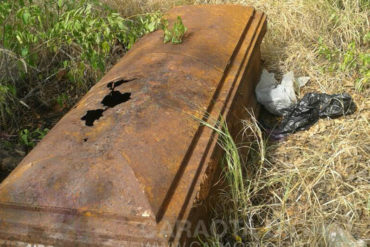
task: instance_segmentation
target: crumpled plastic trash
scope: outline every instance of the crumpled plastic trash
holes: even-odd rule
[[[332,247],[366,247],[367,245],[365,241],[360,239],[361,240],[356,240],[352,235],[351,233],[343,229],[336,224],[334,223],[324,228],[323,234],[324,238],[323,242],[323,246]]]
[[[310,79],[310,77],[301,77],[297,78],[298,87],[300,88],[306,85],[307,83]]]
[[[348,93],[330,95],[323,93],[307,93],[298,103],[282,110],[283,114],[283,118],[277,130],[273,131],[273,135],[278,138],[289,133],[294,133],[300,130],[306,130],[321,118],[329,117],[330,118],[336,118],[344,115],[348,115],[354,113],[356,109],[356,106],[351,97]]]
[[[283,75],[283,79],[279,85],[273,74],[268,72],[265,68],[262,72],[261,78],[259,82],[256,87],[256,95],[257,101],[265,107],[269,112],[280,116],[283,114],[282,110],[289,107],[297,102],[297,100],[294,88],[295,88],[295,81],[294,73],[291,71]],[[297,79],[297,84],[296,86],[301,87],[305,85],[310,78],[308,77],[301,77]]]

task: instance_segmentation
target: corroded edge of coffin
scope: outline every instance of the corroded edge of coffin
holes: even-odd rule
[[[178,171],[170,190],[165,193],[164,203],[150,204],[151,206],[156,205],[157,209],[151,209],[154,213],[143,211],[136,217],[85,208],[76,209],[57,207],[29,206],[33,203],[25,204],[0,203],[0,210],[6,213],[9,220],[3,218],[0,227],[0,238],[19,240],[34,243],[43,243],[57,245],[95,245],[100,246],[104,245],[117,246],[121,245],[134,246],[143,243],[166,245],[168,241],[178,243],[181,237],[182,229],[176,227],[176,222],[192,218],[191,210],[197,193],[202,190],[202,196],[197,200],[206,200],[208,192],[205,184],[211,183],[212,176],[204,180],[204,175],[207,168],[218,165],[214,162],[221,152],[215,150],[217,136],[210,129],[200,126],[189,148],[196,155],[190,156],[185,165]],[[259,64],[259,44],[264,33],[265,25],[265,15],[253,12],[253,17],[244,28],[244,32],[228,64],[205,65],[204,68],[214,66],[214,70],[226,69],[213,98],[213,102],[206,110],[212,118],[217,119],[221,114],[230,123],[237,122],[244,117],[243,112],[235,103],[244,104],[253,98],[253,83],[257,81],[260,72],[259,67],[251,71],[255,63]],[[37,222],[67,222],[62,228],[42,227],[32,223],[32,218]],[[114,67],[107,77],[103,78],[94,88],[116,79],[113,74],[120,75],[119,71],[115,72]],[[95,232],[94,228],[82,229],[72,227],[68,229],[68,222],[82,226],[86,224],[99,228],[101,232]],[[17,173],[7,180],[8,184],[30,166],[32,166],[32,162],[17,169]],[[18,212],[27,212],[27,222],[16,222]],[[168,224],[175,227],[172,234],[163,234],[161,229]],[[78,104],[78,108],[91,98],[89,94]],[[126,55],[127,59],[137,56],[134,50]],[[175,15],[180,12],[182,8],[178,8],[171,12]],[[194,57],[194,63],[201,59],[205,63],[204,59]],[[174,58],[178,58],[179,54],[171,54]],[[217,55],[212,61],[219,61]],[[114,234],[114,228],[121,234]],[[203,112],[196,117],[204,117]],[[233,123],[228,125],[235,129]],[[149,233],[159,233],[153,236]],[[125,235],[121,230],[125,228]],[[212,175],[209,171],[208,175]]]
[[[252,20],[246,28],[247,32],[242,40],[238,50],[233,59],[224,79],[226,82],[230,76],[237,75],[231,85],[225,85],[230,87],[228,91],[227,102],[224,106],[219,108],[214,112],[210,114],[211,124],[216,119],[224,119],[232,136],[234,137],[237,143],[238,135],[243,126],[241,121],[250,117],[248,111],[258,114],[259,108],[254,94],[254,90],[260,76],[262,70],[261,65],[260,45],[267,28],[266,15],[261,12],[255,12]],[[206,127],[206,131],[212,136],[208,144],[203,158],[204,162],[199,167],[198,178],[194,184],[194,190],[189,192],[189,203],[183,210],[181,214],[182,218],[178,217],[179,222],[184,221],[191,222],[190,232],[194,233],[196,228],[200,226],[196,223],[201,220],[206,223],[210,223],[208,218],[209,208],[212,208],[212,203],[217,202],[217,188],[212,190],[213,184],[217,183],[221,172],[221,168],[219,163],[223,154],[223,149],[217,144],[218,134]],[[175,245],[181,243],[184,247],[195,242],[199,238],[211,236],[189,236],[185,230],[183,225],[179,224],[179,229],[175,228],[172,240]],[[211,190],[216,194],[214,198],[209,198]],[[208,234],[212,233],[208,227]],[[239,63],[242,66],[238,67]]]

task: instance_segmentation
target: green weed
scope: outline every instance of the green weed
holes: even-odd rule
[[[7,116],[12,114],[11,108],[10,108],[8,103],[12,101],[16,93],[15,88],[11,85],[1,85],[0,83],[0,109],[1,121],[2,125],[5,125],[7,121]]]
[[[63,94],[58,95],[56,99],[57,102],[60,107],[63,107],[68,104],[69,97],[68,96],[66,93],[61,93]]]
[[[31,110],[38,112],[38,107],[49,108],[56,102],[60,102],[59,95],[68,94],[74,101],[84,94],[104,73],[108,66],[114,63],[114,55],[121,49],[121,54],[131,48],[137,39],[147,33],[156,30],[160,24],[161,14],[155,13],[134,16],[130,18],[124,18],[97,0],[84,0],[80,1],[66,0],[26,1],[22,0],[0,1],[0,60],[0,104],[1,122],[0,129],[8,130],[18,124],[17,120],[23,116],[25,111]]]
[[[256,174],[252,171],[266,162],[265,156],[266,150],[266,142],[262,135],[262,132],[258,126],[256,118],[250,112],[250,120],[243,120],[243,143],[236,144],[224,120],[211,124],[198,119],[203,125],[214,130],[218,135],[218,144],[224,151],[224,158],[221,164],[223,169],[223,177],[227,183],[227,188],[219,194],[221,203],[214,208],[215,214],[215,219],[221,219],[226,223],[230,224],[228,227],[228,232],[223,237],[218,236],[217,229],[211,229],[212,236],[205,242],[200,241],[203,246],[221,246],[227,237],[227,243],[242,244],[246,240],[248,233],[250,223],[248,218],[251,214],[250,209],[253,203],[254,198],[261,188],[255,188],[253,182],[253,178]]]
[[[37,129],[33,131],[29,131],[28,129],[24,129],[19,132],[19,137],[20,143],[26,147],[27,148],[32,148],[48,133],[49,129],[45,128],[43,129],[37,128]]]
[[[333,72],[338,71],[347,72],[349,76],[353,77],[355,82],[355,86],[356,90],[361,91],[368,86],[370,79],[370,53],[361,51],[356,45],[354,41],[349,43],[349,44],[345,50],[334,49],[325,44],[325,43],[321,37],[319,40],[319,46],[318,53],[329,62],[324,70],[326,70],[329,72]],[[370,41],[370,33],[367,33],[363,38],[364,45],[367,45]]]
[[[184,25],[180,16],[178,16],[172,28],[173,29],[169,29],[168,25],[168,20],[166,19],[162,19],[161,24],[161,28],[163,29],[164,35],[164,43],[166,43],[170,42],[174,44],[178,44],[182,43],[185,32],[186,34],[187,29]]]

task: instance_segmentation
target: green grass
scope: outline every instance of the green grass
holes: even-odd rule
[[[97,82],[109,67],[114,64],[117,58],[129,49],[138,38],[147,33],[157,29],[161,18],[160,13],[142,14],[126,19],[107,6],[98,1],[92,0],[75,1],[71,0],[61,0],[31,1],[15,0],[15,1],[0,1],[0,56],[0,130],[11,132],[18,132],[23,123],[33,119],[38,115],[54,111],[57,104],[67,108],[73,105],[93,84]],[[30,115],[29,119],[25,119],[24,115]]]
[[[202,246],[221,246],[226,243],[232,244],[245,243],[248,239],[248,230],[250,210],[257,193],[264,188],[256,188],[252,178],[262,171],[260,169],[267,161],[265,156],[266,148],[266,141],[261,130],[258,126],[257,121],[252,112],[250,112],[250,119],[243,121],[244,128],[242,133],[244,142],[236,144],[228,129],[226,122],[223,120],[213,123],[208,123],[198,119],[203,125],[214,130],[218,135],[218,145],[224,150],[224,158],[221,163],[222,167],[223,175],[221,179],[226,181],[226,188],[219,192],[219,204],[212,209],[215,211],[214,220],[221,220],[228,225],[226,235],[220,236],[217,229],[212,229],[213,236],[202,242]]]
[[[239,222],[238,227],[231,227],[226,236],[220,236],[214,228],[214,235],[203,245],[210,246],[219,246],[226,241],[232,243],[241,242],[256,246],[325,246],[324,229],[333,222],[350,232],[357,239],[367,239],[370,233],[368,229],[369,215],[369,133],[369,47],[370,43],[369,24],[370,7],[368,0],[323,0],[301,1],[279,0],[206,0],[170,1],[104,0],[113,10],[95,1],[62,1],[61,4],[74,3],[59,8],[60,1],[34,1],[32,5],[27,2],[21,7],[21,1],[4,1],[0,3],[1,36],[0,59],[0,104],[1,130],[21,133],[20,139],[36,142],[39,136],[32,134],[34,129],[45,126],[23,126],[22,122],[33,121],[41,111],[40,105],[54,111],[56,105],[66,110],[124,53],[136,39],[153,28],[160,19],[156,13],[177,4],[189,4],[229,3],[254,6],[268,15],[268,30],[261,49],[265,68],[280,75],[292,69],[298,76],[310,76],[311,80],[302,92],[315,91],[330,93],[349,92],[354,98],[359,110],[354,115],[334,120],[322,120],[308,131],[297,133],[281,143],[268,143],[253,117],[244,122],[246,143],[235,144],[225,125],[220,129],[215,129],[220,135],[220,144],[227,154],[224,160],[224,179],[229,183],[229,189],[220,192],[221,203],[215,206],[214,218],[232,222]],[[78,13],[73,18],[81,22],[83,27],[90,30],[73,35],[74,25],[63,29],[62,24],[67,22],[67,13]],[[105,39],[96,40],[95,33],[104,31],[109,30]],[[77,10],[87,11],[87,4],[92,6],[85,21]],[[248,155],[242,154],[241,149],[249,149]],[[119,25],[122,19],[125,26],[123,30]],[[20,131],[27,128],[29,132]],[[148,12],[153,14],[141,15]]]

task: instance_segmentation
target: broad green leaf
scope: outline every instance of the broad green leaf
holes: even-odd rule
[[[153,32],[156,28],[156,23],[154,22],[152,22],[148,24],[148,28],[149,32]]]
[[[107,52],[108,54],[110,50],[110,46],[108,42],[106,41],[105,40],[102,44],[102,46],[103,52],[107,54]]]
[[[26,47],[22,48],[22,49],[21,53],[22,57],[26,57],[28,55],[29,51],[27,47]]]
[[[58,0],[58,7],[61,8],[63,7],[63,0]]]
[[[22,17],[22,19],[25,25],[26,23],[26,26],[29,22],[31,15],[27,9],[23,12]]]
[[[23,44],[23,42],[19,34],[17,34],[16,37],[19,43],[22,44]]]

